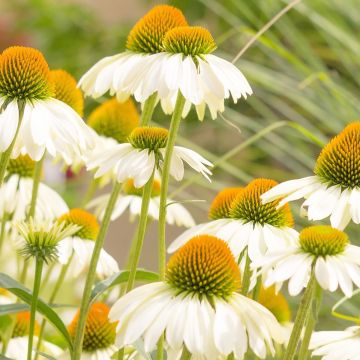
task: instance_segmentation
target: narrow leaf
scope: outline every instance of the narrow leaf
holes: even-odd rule
[[[62,334],[68,345],[69,349],[72,349],[72,341],[70,336],[67,330],[65,325],[55,311],[43,301],[39,298],[37,309],[42,315],[46,317],[49,322]],[[0,288],[4,288],[8,290],[30,306],[32,302],[32,292],[14,279],[4,273],[0,273]]]

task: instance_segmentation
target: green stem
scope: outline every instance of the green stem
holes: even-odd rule
[[[304,326],[307,316],[309,307],[312,301],[314,293],[314,289],[316,281],[314,273],[314,269],[312,267],[311,275],[310,279],[300,302],[298,310],[296,315],[292,332],[289,341],[288,346],[284,355],[283,360],[291,360],[294,358],[300,338],[302,330]]]
[[[37,162],[36,161],[33,177],[33,181],[32,194],[30,206],[29,211],[27,215],[27,220],[30,218],[35,216],[36,204],[39,187],[42,171],[43,163],[46,155],[46,151],[45,151],[41,159]]]
[[[259,298],[262,282],[262,277],[260,274],[257,278],[256,284],[254,289],[253,292],[252,296],[253,300],[257,301]]]
[[[12,152],[15,144],[16,142],[23,118],[25,107],[25,101],[18,101],[17,106],[18,104],[19,116],[18,125],[13,139],[10,145],[6,151],[2,153],[0,164],[0,187],[3,183],[7,166]]]
[[[80,310],[79,318],[76,330],[74,346],[73,360],[80,360],[82,349],[82,345],[87,314],[89,309],[89,301],[96,274],[96,268],[110,222],[111,218],[111,214],[113,210],[121,188],[121,183],[115,182],[114,186],[107,205],[104,216],[92,255],[88,273],[83,293]]]
[[[141,116],[141,126],[147,126],[151,120],[152,116],[155,106],[156,105],[157,93],[155,93],[151,95],[145,102]]]
[[[141,211],[138,226],[136,240],[134,251],[130,260],[130,270],[129,277],[127,285],[126,292],[129,292],[133,287],[135,282],[136,272],[145,236],[147,226],[148,212],[150,202],[151,198],[152,190],[154,175],[154,170],[151,176],[147,183],[144,187],[142,196],[142,200]]]
[[[31,308],[30,319],[29,330],[28,345],[27,356],[27,360],[31,360],[32,356],[32,350],[34,333],[35,325],[35,318],[38,300],[39,291],[40,289],[42,269],[43,267],[43,263],[42,259],[36,259],[35,272],[34,284],[33,288]]]
[[[82,204],[84,208],[93,197],[98,187],[100,180],[100,178],[93,178],[90,182],[86,192],[83,199]]]
[[[320,309],[322,300],[322,288],[316,283],[314,291],[315,293],[315,298],[312,303],[312,306],[309,307],[308,317],[307,318],[307,322],[303,339],[301,345],[298,358],[300,360],[307,360],[309,356],[309,345],[311,337],[317,322]]]
[[[158,245],[158,250],[159,272],[160,280],[164,280],[165,276],[166,262],[166,210],[171,161],[176,138],[180,124],[183,110],[185,103],[185,99],[179,90],[177,97],[175,108],[172,116],[164,159],[162,173],[160,199],[158,229],[159,236]],[[158,342],[157,360],[163,360],[164,337],[163,335]]]
[[[251,275],[250,263],[250,259],[247,253],[246,254],[245,266],[242,280],[242,284],[240,293],[245,296],[248,294],[250,285]]]
[[[1,253],[3,244],[5,236],[6,231],[6,225],[8,218],[8,214],[6,213],[4,213],[3,218],[1,220],[0,238],[0,255]]]
[[[182,113],[185,103],[185,99],[179,90],[174,111],[172,117],[169,132],[169,136],[167,141],[162,172],[161,187],[160,199],[159,220],[158,224],[159,238],[158,250],[159,252],[159,270],[160,280],[163,280],[165,275],[166,259],[166,210],[168,190],[170,171],[171,160],[176,138],[181,120]]]
[[[57,295],[60,288],[63,283],[67,272],[74,255],[72,254],[67,264],[63,265],[61,271],[53,289],[48,301],[49,305],[53,303]],[[38,337],[37,347],[37,351],[35,355],[35,360],[39,359],[38,358],[43,336],[46,323],[45,317],[42,321]]]

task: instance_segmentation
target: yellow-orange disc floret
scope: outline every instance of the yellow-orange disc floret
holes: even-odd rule
[[[13,99],[28,100],[41,100],[49,98],[53,95],[53,88],[50,79],[50,73],[48,65],[43,55],[37,50],[29,47],[15,46],[4,50],[0,57],[0,96]]]
[[[180,26],[188,26],[187,22],[184,16],[180,10],[172,6],[166,5],[157,5],[142,18],[137,22],[130,32],[127,39],[126,48],[131,51],[143,53],[157,53],[163,51],[162,42],[166,33],[173,28]]]
[[[360,187],[360,122],[354,122],[349,125],[340,133],[329,142],[323,149],[318,157],[314,171],[327,185],[339,185],[343,188],[352,188]]]
[[[84,335],[83,346],[83,351],[87,352],[91,352],[100,349],[106,348],[114,344],[116,334],[115,330],[116,328],[117,322],[111,323],[108,318],[110,308],[106,304],[102,303],[96,303],[91,306],[88,314],[86,322]],[[79,316],[80,311],[78,311],[74,318],[68,327],[69,332],[71,337],[75,338],[76,327],[77,327]]]
[[[220,191],[216,196],[212,202],[209,211],[209,219],[214,220],[221,219],[230,217],[231,206],[233,201],[243,188],[237,187],[239,188],[233,187],[235,188],[226,188]]]
[[[82,117],[84,113],[84,98],[81,90],[77,87],[77,83],[73,76],[66,71],[61,69],[50,71],[50,80],[54,87],[54,97],[59,100],[65,103],[71,107]]]
[[[30,312],[28,311],[23,311],[25,312],[20,312],[16,314],[16,319],[12,335],[13,338],[17,337],[21,337],[25,336],[29,334],[30,322]],[[35,335],[39,335],[40,328],[39,324],[35,321],[35,326],[34,331]]]
[[[133,129],[139,125],[139,114],[133,101],[130,99],[120,104],[115,98],[110,100],[106,101],[95,109],[90,115],[87,122],[89,126],[93,128],[99,135],[112,138],[121,143],[126,142],[128,137]]]
[[[131,133],[129,137],[129,141],[134,148],[143,149],[147,149],[155,151],[162,148],[166,147],[168,136],[168,130],[163,128],[153,127],[136,127]]]
[[[141,197],[143,194],[143,187],[137,188],[134,185],[134,180],[132,179],[128,179],[123,185],[123,192],[128,195],[133,195]],[[152,188],[151,197],[156,197],[160,196],[160,190],[161,188],[160,181],[155,179],[153,182]]]
[[[60,222],[66,222],[67,225],[77,225],[81,228],[72,236],[77,236],[83,239],[92,240],[96,240],[99,230],[99,225],[94,215],[84,210],[78,208],[74,208],[67,213],[61,216],[58,220]]]
[[[342,253],[345,249],[349,242],[348,236],[343,232],[330,226],[324,225],[318,225],[305,228],[300,232],[299,239],[301,248],[306,252],[310,253],[316,256],[320,256],[335,255]]]
[[[171,53],[180,53],[186,55],[194,56],[208,54],[212,52],[216,49],[216,44],[210,32],[206,28],[199,27],[181,26],[168,31],[165,36],[163,41],[164,51]]]
[[[240,290],[240,273],[239,268],[227,244],[214,236],[202,235],[193,238],[178,250],[170,259],[167,265],[166,276],[166,280],[170,284],[180,293],[196,294],[201,297],[205,296],[210,299],[214,297],[226,298],[236,291]]]
[[[261,287],[260,291],[259,296],[258,302],[271,311],[276,318],[280,323],[287,323],[291,321],[291,311],[288,303],[284,295],[279,292],[277,294],[275,291],[275,286],[271,286],[267,288]]]
[[[7,168],[7,173],[10,174],[16,174],[20,176],[21,177],[33,177],[34,172],[35,168],[35,161],[31,159],[28,155],[21,155],[14,159],[10,159]]]
[[[278,200],[265,204],[263,204],[259,196],[269,190],[277,184],[277,182],[273,180],[260,178],[252,181],[242,190],[234,200],[232,204],[232,208],[230,214],[232,218],[240,219],[247,223],[248,222],[258,223],[262,225],[266,224],[278,227],[292,227],[294,223],[289,205],[287,204],[276,210],[276,208],[280,200]]]

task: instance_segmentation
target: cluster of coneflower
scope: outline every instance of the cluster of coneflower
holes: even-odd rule
[[[6,358],[31,360],[45,356],[52,359],[137,359],[200,360],[274,358],[307,360],[311,354],[329,360],[360,359],[360,326],[354,326],[343,331],[314,332],[321,304],[322,293],[340,289],[348,299],[360,285],[360,248],[352,244],[344,231],[349,222],[360,224],[360,122],[350,123],[323,148],[315,164],[313,176],[279,183],[271,179],[258,178],[237,187],[222,189],[211,203],[208,222],[197,225],[187,208],[168,196],[169,180],[181,181],[184,177],[184,162],[210,181],[212,164],[195,151],[175,144],[179,127],[193,105],[200,121],[208,110],[214,120],[224,109],[224,101],[231,97],[234,102],[253,93],[244,76],[233,64],[213,54],[217,44],[206,28],[190,26],[180,9],[160,4],[147,13],[129,32],[125,52],[99,60],[77,83],[65,70],[51,70],[42,54],[33,48],[13,46],[0,53],[0,254],[1,264],[0,283],[0,349]],[[81,207],[69,209],[64,199],[53,189],[41,182],[44,160],[50,158],[75,172],[84,167],[94,176]],[[109,224],[128,210],[138,224],[126,265],[120,267],[115,259],[103,249]],[[138,269],[138,265],[149,219],[158,220],[158,256],[158,273]],[[312,222],[330,218],[330,226],[323,222],[296,231],[289,201],[305,198],[300,213]],[[66,299],[76,295],[81,301],[72,320],[68,321],[60,308],[54,308],[60,294]],[[97,99],[108,93],[114,98],[104,101],[84,120],[84,93]],[[168,129],[153,126],[153,112],[158,103],[171,118]],[[280,289],[287,281],[289,297],[303,293],[292,322],[290,308]],[[188,227],[186,231],[166,245],[166,224]],[[109,184],[113,187],[110,193],[94,197],[97,189]],[[55,328],[62,339],[57,341],[47,335]],[[73,279],[76,288],[66,286],[67,279]],[[140,116],[135,102],[141,103],[142,112]],[[118,251],[122,251],[121,238],[119,234]],[[166,265],[166,253],[171,254]]]

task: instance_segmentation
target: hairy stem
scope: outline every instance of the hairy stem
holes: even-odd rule
[[[28,342],[27,356],[27,360],[31,360],[32,358],[32,353],[33,341],[35,325],[35,318],[38,300],[39,291],[40,289],[42,269],[43,267],[43,260],[41,259],[36,259],[35,271],[35,275],[33,288],[31,308],[30,317],[29,331]]]
[[[130,260],[130,270],[129,277],[127,285],[126,292],[129,292],[133,287],[135,282],[136,272],[145,236],[147,226],[148,212],[150,202],[151,198],[152,190],[154,175],[154,170],[151,176],[147,183],[144,187],[142,196],[142,200],[141,211],[138,225],[137,234],[135,241],[134,251]]]
[[[89,302],[93,285],[95,280],[97,265],[107,232],[111,218],[111,214],[113,210],[121,188],[121,183],[116,182],[114,186],[107,205],[102,223],[100,229],[98,237],[95,244],[84,289],[81,304],[79,318],[76,330],[74,345],[73,360],[80,360],[86,320],[89,308]]]
[[[309,307],[312,301],[314,294],[314,289],[316,281],[314,273],[314,269],[312,269],[311,276],[307,286],[302,297],[295,319],[293,328],[286,351],[283,357],[283,360],[292,360],[295,356],[297,349],[298,344],[300,340],[302,330],[304,326],[307,316]]]

